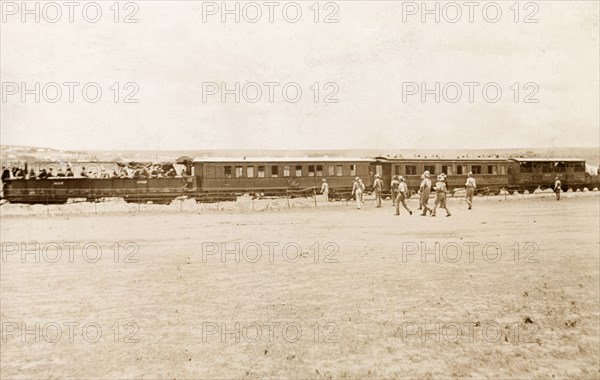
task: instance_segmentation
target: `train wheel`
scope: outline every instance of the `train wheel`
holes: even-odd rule
[[[525,190],[523,189],[519,189],[516,191],[520,194],[524,194]]]
[[[515,194],[514,193],[514,191],[516,190],[510,189],[508,190],[507,190],[509,195]]]

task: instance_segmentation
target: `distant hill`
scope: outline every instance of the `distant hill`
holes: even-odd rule
[[[259,157],[263,156],[276,157],[296,157],[300,156],[315,157],[329,156],[334,157],[419,157],[438,157],[443,158],[476,157],[547,157],[582,158],[591,165],[600,166],[600,148],[572,148],[518,149],[467,149],[461,150],[451,149],[439,150],[417,149],[400,149],[396,150],[384,149],[313,150],[181,150],[162,150],[158,151],[142,150],[133,151],[125,150],[111,150],[85,151],[61,150],[43,147],[0,145],[0,158],[1,162],[14,161],[24,161],[28,162],[45,161],[79,162],[123,160],[127,162],[132,161],[170,161],[182,156],[197,157]]]

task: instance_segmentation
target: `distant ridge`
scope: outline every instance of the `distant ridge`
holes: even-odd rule
[[[361,149],[301,150],[260,150],[256,149],[236,150],[231,149],[223,150],[82,150],[62,150],[45,147],[6,145],[1,145],[0,161],[112,161],[116,159],[122,159],[126,161],[166,161],[175,159],[182,156],[199,157],[259,157],[263,156],[276,157],[321,157],[325,156],[336,157],[397,157],[410,158],[414,157],[465,158],[488,157],[552,157],[581,158],[594,165],[600,164],[600,148],[564,148],[496,149]]]

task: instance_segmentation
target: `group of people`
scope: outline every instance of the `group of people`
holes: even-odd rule
[[[19,179],[23,179],[28,178],[29,174],[26,169],[21,168],[17,167],[13,167],[12,170],[4,166],[2,168],[1,181],[4,182],[9,179],[12,178]]]
[[[447,195],[448,191],[447,176],[444,172],[436,177],[436,181],[434,186],[431,179],[431,175],[429,171],[425,171],[421,176],[421,181],[419,189],[419,210],[422,210],[420,216],[426,216],[428,211],[434,218],[438,207],[443,208],[446,212],[447,217],[452,215],[449,210],[447,204]],[[400,175],[393,175],[391,183],[391,193],[393,205],[395,208],[395,215],[400,215],[400,205],[411,215],[413,213],[408,206],[406,201],[409,196],[408,186],[404,177]],[[355,197],[357,209],[360,209],[364,199],[365,186],[360,177],[356,177],[353,183],[351,195]],[[471,210],[474,196],[477,185],[472,172],[469,172],[465,185],[468,209]],[[375,196],[376,204],[378,208],[382,206],[382,202],[383,182],[380,175],[376,173],[373,185],[373,192]],[[322,182],[321,192],[327,202],[328,199],[329,186],[325,178]],[[436,194],[433,209],[428,206],[430,195],[433,190]]]
[[[126,166],[119,171],[115,170],[110,171],[105,169],[95,170],[86,170],[86,167],[82,167],[78,177],[87,178],[155,178],[175,177],[179,176],[173,167],[166,170],[160,165],[151,165],[146,167],[133,169]],[[3,183],[9,179],[43,179],[69,177],[75,177],[74,172],[69,164],[65,171],[60,166],[55,172],[53,168],[41,168],[37,174],[33,169],[29,170],[15,167],[11,170],[3,166],[1,177]],[[186,174],[185,167],[180,175],[182,176]]]
[[[165,171],[162,166],[158,165],[151,165],[143,168],[131,169],[128,166],[122,169],[119,177],[122,178],[156,178],[175,177],[178,175],[173,167],[172,167]],[[185,175],[185,169],[183,169],[182,175]]]

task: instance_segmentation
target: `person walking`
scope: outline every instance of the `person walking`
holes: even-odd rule
[[[420,194],[421,194],[419,189],[419,206],[418,210],[422,210],[422,204]],[[421,183],[424,179],[425,178],[423,174],[420,177]]]
[[[439,175],[435,186],[436,196],[434,207],[431,216],[434,217],[436,216],[436,210],[438,206],[445,209],[447,214],[446,216],[450,218],[451,214],[447,207],[447,189],[444,176],[443,175]]]
[[[357,206],[357,210],[361,208],[362,200],[363,186],[360,181],[359,177],[356,177],[356,178],[353,184],[352,193],[355,197]]]
[[[466,197],[469,211],[470,210],[472,209],[472,205],[474,193],[476,188],[476,181],[474,177],[473,179],[473,173],[469,171],[468,176],[468,177],[465,184],[466,188]]]
[[[376,199],[378,208],[381,207],[382,199],[382,194],[383,180],[382,182],[381,177],[378,173],[377,175],[376,173],[375,178],[373,185],[373,190],[375,194]]]
[[[400,184],[399,177],[398,175],[394,175],[392,178],[391,184],[390,189],[391,187],[391,194],[392,198],[393,206],[396,206],[396,199],[398,196],[398,189]]]
[[[562,184],[558,175],[555,179],[554,187],[554,191],[556,195],[556,200],[559,201],[560,201],[560,194],[562,190]]]
[[[428,170],[423,173],[423,179],[420,185],[420,200],[422,208],[422,212],[421,216],[426,216],[427,211],[432,212],[432,210],[428,207],[428,203],[432,184],[430,178],[430,174]]]
[[[364,195],[366,187],[363,182],[361,178],[358,178],[358,182],[361,189],[361,193],[360,200],[361,198],[361,203],[364,203]]]
[[[400,203],[409,213],[409,215],[412,215],[412,211],[408,207],[406,203],[406,199],[408,195],[408,187],[405,181],[403,176],[396,176],[398,181],[397,197],[394,202],[396,212],[395,215],[400,215]]]
[[[329,195],[328,197],[329,191],[329,186],[325,178],[322,181],[321,193],[323,196],[324,201],[327,202],[329,201]]]

